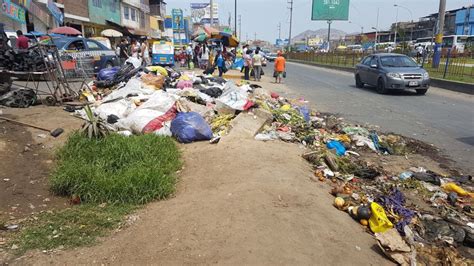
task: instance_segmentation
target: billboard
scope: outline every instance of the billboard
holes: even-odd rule
[[[313,0],[312,9],[312,20],[343,20],[347,21],[349,17],[349,0]]]
[[[210,3],[192,3],[190,4],[191,8],[191,19],[193,24],[210,24],[211,20],[211,12]],[[213,3],[213,24],[219,24],[218,4],[217,3]]]
[[[276,46],[287,46],[289,43],[289,39],[276,39],[276,43],[275,41]]]
[[[175,30],[181,29],[180,30],[184,29],[183,12],[181,9],[172,9],[172,28]]]

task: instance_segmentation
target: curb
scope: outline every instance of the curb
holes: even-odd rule
[[[446,80],[443,79],[431,78],[431,86],[447,90],[454,91],[467,94],[474,95],[474,84],[465,83]],[[309,65],[325,68],[354,73],[354,68],[352,67],[335,66],[316,63],[314,62],[310,62],[299,60],[294,60],[290,59],[287,61],[291,62]]]

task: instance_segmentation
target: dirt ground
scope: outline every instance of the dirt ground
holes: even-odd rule
[[[345,213],[334,208],[329,184],[310,181],[313,172],[309,165],[301,156],[305,150],[298,145],[278,141],[270,142],[261,142],[250,139],[223,139],[216,146],[205,142],[182,145],[185,167],[179,174],[180,178],[176,194],[170,199],[149,204],[135,214],[137,220],[127,228],[101,240],[96,246],[79,248],[68,251],[57,251],[45,254],[35,250],[11,263],[40,265],[51,264],[73,265],[126,264],[133,265],[156,264],[164,265],[205,264],[295,265],[308,264],[335,265],[387,265],[392,264],[380,251],[373,237],[358,223]],[[396,172],[409,166],[418,166],[415,159],[436,167],[435,163],[426,158],[412,158],[409,162],[405,157],[392,160],[400,162],[390,170]],[[266,89],[284,92],[284,85],[269,84],[268,77],[263,84]],[[374,163],[390,163],[374,155]],[[19,165],[26,163],[22,157],[16,157]],[[57,126],[50,123],[49,127]]]
[[[53,151],[66,140],[67,134],[80,125],[80,121],[71,117],[59,107],[52,107],[36,106],[25,109],[0,108],[1,116],[53,129],[59,127],[65,129],[65,133],[55,139],[46,132],[12,123],[0,119],[0,221],[12,223],[29,215],[54,208],[61,208],[67,205],[66,199],[55,197],[49,192],[48,177],[51,168],[54,164]]]

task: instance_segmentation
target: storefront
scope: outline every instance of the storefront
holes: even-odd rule
[[[26,32],[27,28],[26,27],[26,10],[22,7],[14,3],[9,0],[1,0],[0,15],[0,20],[4,25],[5,30],[10,31],[22,30]]]

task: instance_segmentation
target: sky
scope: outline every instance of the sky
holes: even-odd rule
[[[352,23],[345,21],[334,21],[331,28],[342,30],[348,33],[360,32],[363,25],[365,31],[370,31],[371,28],[376,26],[377,18],[377,10],[380,9],[379,22],[379,28],[382,30],[389,29],[391,24],[396,21],[396,7],[392,6],[395,4],[405,7],[411,11],[413,15],[413,20],[417,20],[421,17],[438,12],[439,4],[439,0],[350,0],[349,19]],[[238,12],[242,17],[241,35],[241,40],[254,39],[256,34],[257,39],[262,39],[274,43],[276,38],[278,38],[278,24],[281,23],[281,38],[288,38],[289,30],[289,9],[288,0],[237,0],[238,8]],[[312,0],[294,0],[292,37],[306,30],[315,30],[328,27],[326,21],[311,21],[311,14]],[[234,24],[233,20],[234,12],[234,0],[213,0],[219,4],[219,16],[221,23],[227,24],[230,12],[232,15],[232,25]],[[190,3],[199,3],[210,2],[207,0],[167,0],[167,13],[171,14],[171,8],[180,8],[184,10],[185,15],[190,15]],[[446,10],[450,10],[474,4],[473,0],[447,0]],[[411,21],[410,12],[403,8],[399,8],[399,21]]]

